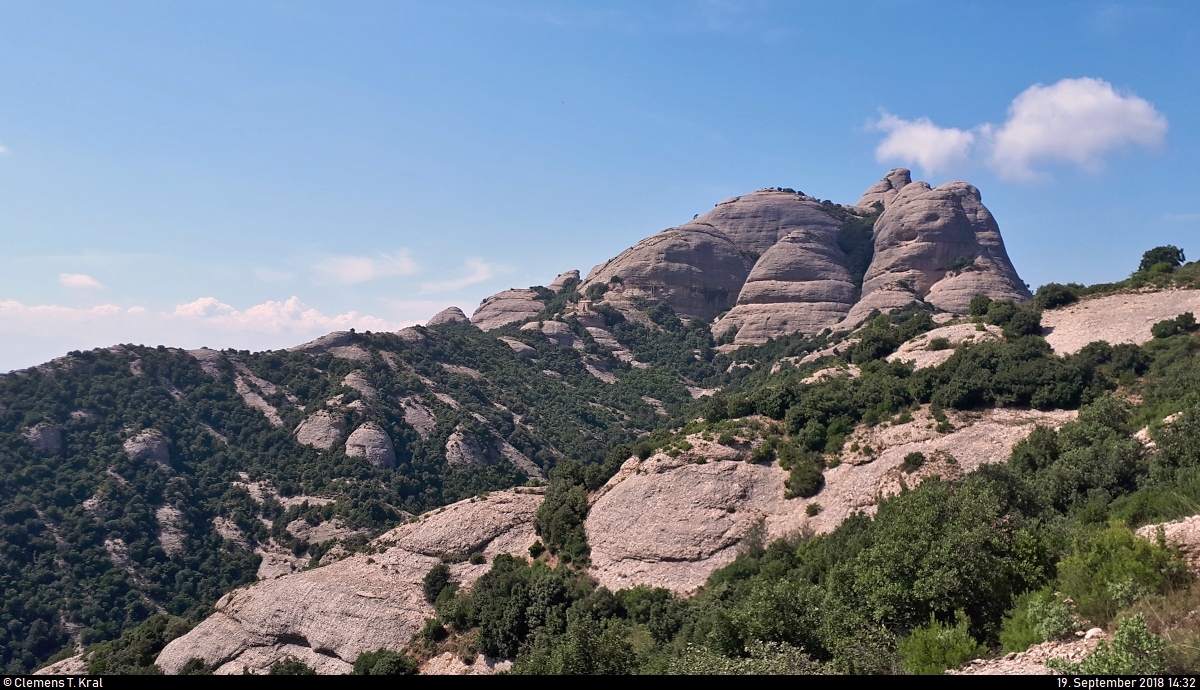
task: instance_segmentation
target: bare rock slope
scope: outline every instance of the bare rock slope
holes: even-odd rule
[[[543,496],[538,490],[526,489],[492,493],[488,498],[463,501],[422,516],[419,521],[399,526],[373,542],[383,551],[370,556],[362,553],[323,567],[259,583],[229,593],[216,604],[216,612],[190,632],[168,644],[155,662],[167,673],[177,673],[190,658],[197,657],[216,668],[218,674],[262,673],[275,661],[291,654],[323,673],[346,673],[360,653],[382,648],[401,649],[434,612],[422,595],[422,577],[444,556],[481,552],[489,559],[501,553],[524,553],[535,539],[531,523]],[[451,567],[455,579],[468,586],[489,567],[462,562]]]
[[[1175,317],[1186,312],[1200,314],[1200,290],[1174,289],[1149,292],[1125,293],[1085,299],[1074,304],[1043,312],[1042,323],[1047,332],[1045,338],[1058,354],[1074,353],[1092,341],[1104,340],[1113,345],[1124,343],[1143,344],[1151,339],[1151,327],[1157,322]]]

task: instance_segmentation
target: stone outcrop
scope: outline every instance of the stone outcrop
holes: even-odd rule
[[[313,355],[324,354],[329,354],[335,357],[363,362],[371,362],[371,355],[367,350],[354,342],[354,334],[347,331],[336,331],[309,342],[289,348],[289,351],[300,352]]]
[[[736,306],[713,326],[714,333],[720,335],[730,330],[735,330],[734,344],[760,344],[771,338],[798,332],[809,336],[840,322],[850,310],[857,296],[857,288],[846,265],[846,256],[837,244],[836,227],[824,225],[791,232],[765,252],[754,266],[739,294]]]
[[[301,422],[294,431],[294,435],[299,443],[311,446],[320,450],[327,450],[337,443],[346,432],[347,426],[345,419],[340,415],[336,415],[326,410],[318,410]]]
[[[463,556],[481,551],[488,562],[501,553],[525,554],[535,539],[532,523],[543,496],[539,490],[520,489],[493,493],[486,499],[469,499],[422,516],[419,521],[403,524],[372,542],[381,553],[358,554],[329,565],[267,581],[229,593],[216,603],[216,612],[185,635],[167,644],[155,662],[168,674],[177,673],[188,660],[195,657],[216,668],[216,674],[264,673],[272,662],[290,653],[325,673],[347,673],[359,654],[383,648],[402,649],[435,612],[423,598],[422,579],[430,568],[450,556],[452,577],[467,588],[490,566],[461,561]]]
[[[438,313],[430,319],[426,324],[427,327],[434,327],[447,324],[460,323],[470,321],[458,306],[451,306]]]
[[[541,327],[541,332],[547,336],[550,340],[560,347],[569,348],[573,347],[581,349],[583,348],[568,325],[559,321],[545,321]]]
[[[57,427],[45,421],[23,431],[22,435],[29,444],[41,451],[51,455],[56,455],[62,450],[62,433]]]
[[[983,295],[996,299],[1023,301],[1031,297],[1028,289],[1019,278],[1008,257],[995,220],[983,204],[978,189],[966,182],[952,182],[932,189],[924,181],[903,185],[874,225],[874,256],[864,278],[861,299],[849,313],[845,325],[850,328],[876,308],[883,311],[895,308],[906,292],[912,293],[909,302],[922,299],[936,308],[958,314],[966,314],[972,297]]]
[[[886,209],[904,187],[912,183],[910,170],[898,168],[888,172],[883,179],[868,189],[860,199],[857,204],[862,210],[874,211],[874,204],[879,203]]]
[[[453,467],[461,467],[480,464],[493,465],[506,460],[529,477],[543,478],[541,468],[507,441],[493,432],[485,432],[482,437],[460,427],[455,430],[448,439],[445,448],[445,457],[448,464]]]
[[[518,355],[525,357],[532,358],[536,356],[536,349],[516,339],[507,337],[500,337],[499,340],[505,344]]]
[[[568,281],[580,282],[580,271],[576,269],[572,269],[558,275],[552,283],[547,288],[556,293],[561,291],[565,286]]]
[[[343,385],[357,392],[366,400],[376,400],[379,396],[378,391],[361,371],[353,371],[346,375],[343,380]]]
[[[437,424],[436,416],[430,409],[414,397],[407,397],[399,400],[404,411],[404,420],[417,431],[419,437],[423,440],[427,439],[430,433]]]
[[[163,433],[155,429],[146,429],[126,440],[123,445],[123,449],[128,457],[133,460],[151,460],[166,468],[170,463],[170,457],[167,438]]]
[[[642,241],[604,264],[594,268],[581,286],[581,291],[593,284],[619,285],[622,292],[664,302],[681,315],[709,319],[732,307],[754,261],[721,232],[710,226],[694,222],[680,227],[668,229]]]
[[[394,468],[396,463],[396,456],[392,440],[383,429],[373,422],[368,422],[358,427],[349,437],[346,442],[346,455],[352,457],[363,457],[374,466],[378,468]]]
[[[731,198],[717,204],[714,209],[700,216],[684,227],[710,227],[722,233],[739,249],[756,257],[762,255],[786,236],[797,230],[808,230],[822,235],[836,233],[843,223],[830,209],[815,199],[793,191],[764,189],[753,193]]]
[[[523,321],[536,316],[542,311],[544,304],[536,298],[536,291],[529,289],[509,289],[485,298],[470,319],[471,323],[485,331],[492,330],[508,324]]]
[[[973,344],[984,342],[1003,340],[1002,329],[993,325],[966,323],[961,323],[936,328],[912,339],[904,343],[893,353],[886,358],[888,362],[899,360],[910,362],[915,369],[919,369],[938,366],[948,360],[954,353],[956,347],[964,343]],[[935,349],[934,341],[944,340],[945,349]]]

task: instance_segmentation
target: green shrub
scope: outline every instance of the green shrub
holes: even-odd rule
[[[486,558],[482,552],[476,552],[471,554],[468,560],[470,564],[475,565],[481,565],[486,563]]]
[[[902,468],[905,473],[910,473],[920,468],[925,463],[926,459],[925,455],[919,451],[914,451],[907,454],[903,460]]]
[[[1000,630],[999,637],[1004,652],[1023,652],[1031,646],[1042,642],[1059,638],[1076,630],[1077,623],[1067,602],[1053,592],[1052,588],[1047,587],[1035,592],[1029,592],[1018,598],[1014,607],[1005,617]]]
[[[1079,297],[1076,291],[1080,286],[1068,286],[1056,283],[1049,283],[1040,287],[1034,296],[1033,303],[1036,308],[1041,310],[1056,308],[1077,302]]]
[[[268,675],[317,675],[315,670],[300,660],[290,656],[279,660],[271,664],[268,670]]]
[[[979,295],[972,298],[969,304],[969,315],[973,317],[982,317],[986,315],[992,302],[991,298],[983,295]]]
[[[431,568],[423,578],[423,593],[427,602],[432,603],[438,600],[443,591],[449,588],[452,592],[457,586],[452,578],[449,566],[444,563],[438,563]]]
[[[1079,663],[1072,664],[1063,659],[1050,659],[1046,665],[1053,670],[1066,675],[1154,675],[1164,673],[1166,666],[1163,640],[1148,629],[1144,618],[1141,614],[1119,621],[1117,629],[1113,636],[1111,645],[1103,639],[1098,642],[1096,648]]]
[[[1151,331],[1153,337],[1157,339],[1167,338],[1182,333],[1189,333],[1197,330],[1197,322],[1192,312],[1186,312],[1173,319],[1169,319],[1158,322],[1153,325]]]
[[[968,633],[968,622],[965,615],[960,610],[956,614],[956,623],[952,626],[938,621],[931,615],[929,623],[912,630],[909,636],[899,642],[898,649],[902,667],[907,673],[925,675],[939,675],[952,668],[957,668],[967,661],[982,656],[987,650]]]
[[[380,676],[389,676],[412,675],[416,674],[418,665],[416,661],[404,654],[386,649],[380,649],[374,652],[365,652],[360,654],[354,663],[352,675]]]
[[[942,351],[952,348],[949,339],[945,337],[938,337],[930,340],[927,345],[926,350],[931,351]]]
[[[806,506],[805,512],[807,516],[812,517],[817,515],[822,511],[822,506],[818,503],[811,503]]]
[[[1159,264],[1167,264],[1168,270],[1181,266],[1185,259],[1184,251],[1181,249],[1172,245],[1167,245],[1154,248],[1144,253],[1137,271],[1143,271],[1148,272],[1155,266]]]
[[[194,657],[186,662],[184,666],[180,669],[178,675],[213,675],[213,670],[202,658]]]
[[[1060,590],[1074,601],[1078,612],[1089,621],[1103,625],[1110,621],[1120,609],[1127,607],[1136,599],[1149,594],[1161,594],[1190,580],[1186,565],[1178,556],[1162,546],[1137,537],[1129,528],[1119,522],[1112,522],[1107,527],[1077,538],[1072,553],[1058,563],[1058,579]]]
[[[529,548],[529,552],[531,557],[536,559],[543,553],[547,550],[540,540],[536,540]]]

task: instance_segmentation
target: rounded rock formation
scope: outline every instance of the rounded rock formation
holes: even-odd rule
[[[711,318],[732,306],[749,272],[752,260],[720,231],[708,226],[692,223],[687,225],[665,230],[640,242],[608,262],[593,269],[581,287],[581,291],[593,284],[620,285],[625,294],[633,294],[665,302],[680,315]]]
[[[794,191],[766,189],[722,201],[711,211],[698,217],[687,225],[707,226],[720,231],[741,250],[755,257],[761,256],[784,237],[799,229],[835,233],[841,227],[842,221],[832,215],[827,207],[817,200]]]
[[[346,455],[352,457],[363,457],[374,466],[378,468],[395,468],[396,458],[393,444],[389,436],[376,424],[371,421],[357,428],[349,437],[346,442]]]
[[[447,324],[460,323],[470,321],[458,306],[451,306],[438,313],[434,316],[426,323],[426,327],[434,327]]]
[[[339,440],[346,430],[346,421],[339,415],[335,415],[325,410],[319,410],[305,419],[295,428],[294,435],[299,443],[311,446],[320,450],[328,450]]]
[[[849,327],[875,309],[886,310],[895,307],[901,292],[910,291],[913,297],[909,302],[923,299],[936,308],[958,314],[966,314],[972,297],[983,295],[993,298],[1020,301],[1030,299],[1029,290],[1019,278],[1008,257],[995,219],[982,203],[979,190],[966,182],[953,182],[934,188],[923,182],[914,182],[903,187],[891,200],[874,226],[874,258],[864,278],[861,301],[851,310],[846,322]]]
[[[899,168],[889,171],[882,180],[868,189],[860,199],[856,206],[865,209],[872,209],[874,204],[878,202],[886,209],[904,187],[912,183],[910,170],[903,168]]]
[[[569,280],[577,283],[580,281],[580,271],[576,269],[572,269],[558,275],[552,283],[547,288],[556,293],[561,291]]]
[[[735,344],[760,344],[772,338],[799,332],[810,336],[841,321],[854,304],[857,290],[846,264],[846,256],[837,245],[836,231],[826,227],[793,231],[768,250],[756,263],[739,295],[736,306],[713,326],[713,332],[719,335],[735,329]]]
[[[536,298],[536,291],[529,289],[509,289],[488,297],[483,300],[470,319],[471,323],[485,331],[492,330],[508,324],[523,321],[536,316],[542,311],[544,304]]]
[[[167,439],[163,433],[155,429],[146,429],[124,442],[123,448],[128,457],[133,460],[141,460],[146,459],[151,460],[164,467],[169,465],[170,459]]]

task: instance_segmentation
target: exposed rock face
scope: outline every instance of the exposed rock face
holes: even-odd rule
[[[429,320],[425,326],[432,327],[448,324],[467,322],[469,320],[460,308],[455,306],[451,306],[438,313]]]
[[[358,371],[354,371],[346,375],[343,380],[343,385],[356,391],[366,400],[373,400],[378,398],[378,392],[362,372]]]
[[[226,360],[223,354],[219,351],[206,348],[201,348],[194,350],[187,350],[188,354],[192,356],[197,361],[204,372],[215,378],[220,378],[221,374],[221,367],[225,364]]]
[[[708,225],[695,222],[666,230],[640,242],[608,262],[593,269],[581,286],[583,290],[592,284],[611,284],[614,277],[619,278],[623,292],[665,302],[681,315],[710,318],[732,306],[753,262],[725,234]]]
[[[448,464],[453,467],[458,467],[476,464],[484,464],[488,462],[488,456],[483,446],[475,436],[467,434],[461,429],[456,429],[448,439],[445,448],[445,457]]]
[[[170,465],[170,458],[167,438],[159,431],[155,429],[146,429],[124,442],[123,447],[126,454],[133,460],[141,460],[146,459],[151,460],[165,467]]]
[[[427,439],[430,433],[436,425],[437,421],[436,417],[432,411],[413,397],[400,399],[404,412],[404,420],[417,431],[419,437],[423,440]]]
[[[810,229],[792,231],[764,253],[755,265],[741,290],[735,307],[713,327],[718,335],[732,329],[736,331],[734,344],[760,344],[772,338],[797,332],[812,335],[841,321],[850,310],[855,301],[857,290],[846,264],[847,258],[837,244],[836,227],[825,225]]]
[[[401,525],[373,542],[384,552],[368,556],[363,553],[326,566],[264,582],[229,593],[216,604],[216,612],[190,632],[166,645],[156,662],[167,674],[177,673],[190,658],[200,657],[220,674],[241,674],[244,665],[253,673],[263,673],[273,661],[289,653],[309,663],[320,662],[324,673],[346,673],[359,654],[384,648],[401,650],[435,612],[422,596],[422,577],[444,556],[459,556],[481,551],[488,561],[501,553],[524,554],[536,538],[531,525],[543,495],[539,491],[526,489],[492,493],[486,500],[470,499],[423,516],[419,522]],[[468,588],[489,566],[460,562],[451,566],[453,577]]]
[[[493,465],[506,459],[516,468],[530,477],[543,478],[541,468],[507,441],[493,433],[488,433],[485,438],[481,438],[458,427],[448,438],[445,449],[446,462],[453,467],[459,467],[477,464]]]
[[[25,430],[22,435],[31,446],[51,455],[56,455],[62,450],[62,433],[55,425],[43,422]]]
[[[536,292],[530,289],[509,289],[484,299],[471,317],[470,322],[484,331],[492,330],[508,324],[522,321],[536,316],[543,310],[544,304],[536,299]]]
[[[159,528],[158,540],[161,546],[168,556],[172,556],[182,552],[187,536],[183,528],[184,522],[182,513],[172,505],[164,505],[157,508],[155,513]]]
[[[886,209],[904,187],[912,183],[910,170],[902,168],[892,170],[880,181],[866,191],[857,204],[862,209],[872,209],[876,202],[880,203]]]
[[[1073,411],[990,410],[970,420],[951,414],[956,430],[942,435],[933,430],[928,410],[922,410],[909,423],[858,430],[846,441],[874,447],[875,455],[863,458],[843,448],[844,463],[825,471],[826,485],[813,499],[784,499],[785,472],[774,463],[768,465],[745,462],[751,443],[735,443],[733,448],[690,435],[691,449],[674,458],[660,452],[643,461],[632,457],[598,493],[585,522],[595,578],[610,591],[642,584],[688,593],[701,585],[713,571],[733,561],[740,542],[759,519],[764,520],[764,542],[808,529],[821,534],[832,530],[855,511],[874,512],[879,497],[900,492],[902,478],[910,488],[933,476],[954,479],[986,463],[1005,461],[1018,441],[1027,437],[1037,423],[1055,427],[1076,417]],[[924,452],[929,459],[917,472],[902,475],[903,457],[914,450]],[[807,516],[805,507],[812,502],[823,507],[816,516]]]
[[[536,356],[536,350],[532,347],[516,339],[507,337],[502,337],[498,339],[511,348],[513,352],[521,356],[531,358]]]
[[[831,214],[821,203],[800,193],[770,190],[761,190],[722,201],[712,210],[682,227],[707,226],[721,232],[741,250],[760,257],[779,241],[796,230],[806,229],[822,235],[836,233],[843,223]]]
[[[542,324],[541,331],[553,342],[559,346],[564,348],[581,347],[570,327],[565,323],[558,321],[547,321]]]
[[[572,269],[558,275],[552,283],[547,288],[554,292],[560,292],[568,281],[573,281],[578,282],[580,279],[580,271],[576,269]]]
[[[1002,329],[992,325],[979,324],[982,329],[971,323],[961,323],[937,328],[902,344],[897,351],[887,357],[887,361],[903,360],[912,363],[915,369],[919,369],[938,366],[948,360],[954,353],[957,346],[963,343],[977,343],[1003,340]],[[944,349],[931,349],[932,341],[944,339],[948,346]]]
[[[850,313],[847,324],[864,317],[874,309],[892,309],[903,290],[911,290],[914,300],[920,297],[939,309],[965,315],[972,297],[984,295],[997,299],[1023,301],[1032,297],[1008,259],[995,219],[982,203],[978,189],[966,182],[953,182],[931,189],[927,183],[915,182],[904,186],[890,202],[875,224],[874,257],[864,279],[861,300]]]
[[[352,457],[363,457],[374,466],[380,468],[390,468],[395,467],[396,457],[391,438],[374,422],[369,422],[357,428],[349,437],[346,442],[346,455]]]
[[[370,362],[372,357],[368,351],[353,342],[354,335],[346,331],[338,331],[326,335],[304,344],[289,348],[289,351],[301,352],[314,355],[327,353],[336,357],[355,361]]]
[[[296,428],[294,432],[296,438],[299,443],[311,446],[320,450],[327,450],[340,440],[347,427],[345,419],[326,410],[319,410],[301,422]]]

